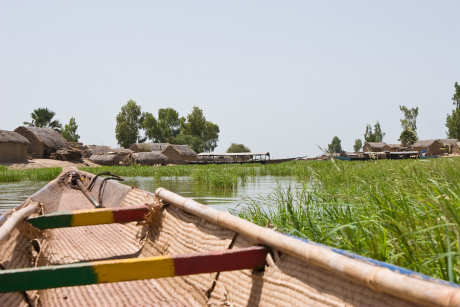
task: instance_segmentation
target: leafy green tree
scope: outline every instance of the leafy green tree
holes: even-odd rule
[[[418,137],[416,132],[417,126],[416,122],[419,111],[419,107],[412,108],[408,108],[405,106],[401,106],[399,107],[403,114],[404,117],[400,120],[401,124],[403,130],[402,131],[399,139],[404,146],[408,146],[413,144],[417,141]]]
[[[241,144],[232,143],[229,148],[228,148],[226,152],[229,153],[236,153],[251,152],[251,150],[247,147],[245,145]]]
[[[328,153],[342,153],[343,151],[341,145],[341,140],[336,136],[334,136],[330,144],[328,144]]]
[[[400,140],[402,145],[405,146],[409,146],[413,144],[417,141],[417,135],[413,130],[409,129],[406,129],[402,131],[402,132],[399,139]]]
[[[175,144],[188,145],[195,151],[199,153],[200,152],[204,152],[205,147],[204,142],[202,139],[196,136],[189,135],[183,134],[178,134],[174,139],[172,143]]]
[[[53,120],[54,115],[55,117],[55,112],[52,111],[47,108],[36,108],[31,114],[32,121],[30,122],[23,122],[25,125],[33,127],[47,127],[52,128],[59,131],[62,127],[61,123],[57,120]]]
[[[145,129],[146,136],[150,139],[155,142],[173,142],[174,137],[180,133],[181,124],[178,112],[171,108],[167,108],[163,109],[158,109],[158,119],[155,118],[154,115],[148,112],[144,113],[143,117],[142,128]]]
[[[164,142],[162,138],[161,130],[160,130],[157,119],[156,119],[152,113],[146,112],[145,112],[142,117],[142,128],[145,129],[145,133],[146,137],[154,142]]]
[[[68,124],[65,124],[64,128],[62,131],[62,135],[67,141],[72,142],[78,142],[80,138],[80,137],[77,133],[78,126],[74,117],[71,117]]]
[[[195,106],[194,106],[191,113],[187,115],[186,119],[184,118],[179,118],[180,134],[185,135],[193,136],[198,138],[202,141],[202,145],[198,146],[196,140],[193,144],[189,144],[196,152],[202,152],[206,151],[208,152],[212,151],[217,147],[217,143],[220,130],[217,124],[207,121],[201,109]],[[186,139],[181,136],[182,141]],[[189,140],[193,140],[190,137]]]
[[[185,117],[180,117],[177,111],[171,108],[159,109],[157,119],[152,113],[143,113],[142,120],[142,127],[145,131],[146,137],[155,142],[168,142],[174,144],[185,144],[189,145],[197,152],[211,151],[217,146],[218,136],[220,131],[218,125],[206,120],[202,110],[197,107],[193,107],[192,112]]]
[[[400,120],[403,130],[411,130],[416,133],[417,127],[416,122],[419,111],[419,107],[411,108],[410,109],[405,106],[399,106],[400,110],[404,113],[404,118]]]
[[[382,130],[379,122],[377,121],[375,125],[374,124],[374,128],[369,124],[366,125],[366,129],[365,131],[364,138],[366,142],[382,142],[385,135],[385,134]]]
[[[449,138],[453,138],[459,140],[460,138],[460,87],[459,85],[456,81],[454,85],[455,89],[455,92],[452,98],[453,103],[455,106],[455,108],[450,115],[447,115],[446,122],[446,128],[448,129],[447,134]]]
[[[116,118],[116,138],[120,146],[127,148],[139,141],[143,141],[139,134],[139,132],[143,118],[141,111],[141,107],[137,105],[135,101],[129,100],[121,109]]]
[[[360,150],[362,147],[362,143],[361,139],[356,139],[354,145],[354,152],[356,152],[360,151]]]

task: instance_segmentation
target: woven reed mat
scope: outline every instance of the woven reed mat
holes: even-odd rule
[[[14,229],[10,235],[7,241],[0,244],[0,269],[10,269],[28,267],[33,266],[33,254],[32,247],[30,243],[30,239],[21,234],[18,229]],[[35,295],[35,291],[28,291],[28,294],[19,292],[5,293],[0,293],[0,306],[29,306],[29,303]]]
[[[190,249],[184,248],[180,250],[174,246],[182,246],[183,240],[190,241],[191,246],[199,246],[200,240],[193,242],[199,238],[191,233],[190,222],[172,223],[173,218],[164,211],[163,219],[152,219],[156,227],[161,228],[164,232],[159,230],[151,231],[148,225],[139,225],[132,223],[122,225],[114,224],[56,229],[47,231],[49,236],[45,243],[46,247],[41,265],[45,262],[52,263],[70,263],[78,261],[89,261],[111,257],[126,257],[131,253],[133,257],[144,257],[160,255],[166,253],[171,255],[182,254]],[[193,279],[176,277],[170,278],[135,281],[51,289],[39,291],[42,306],[161,306],[201,306],[206,304],[206,297],[199,291],[200,283],[195,283]],[[149,204],[154,200],[151,194],[137,189],[132,189],[122,202],[122,206]],[[209,287],[209,283],[203,283],[202,287]],[[61,201],[66,199],[65,194]],[[214,242],[221,241],[217,238]],[[202,237],[201,242],[206,239]],[[220,245],[214,248],[219,249]]]
[[[211,305],[247,306],[358,306],[413,306],[411,304],[389,295],[372,291],[368,288],[352,282],[315,266],[310,265],[293,257],[277,253],[273,256],[269,255],[268,264],[264,271],[256,272],[249,270],[226,272],[220,274],[216,287],[212,293],[209,303]],[[239,236],[234,244],[234,248],[241,248],[253,245],[252,243]]]

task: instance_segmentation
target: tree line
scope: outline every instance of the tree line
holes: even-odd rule
[[[419,106],[410,108],[406,106],[402,105],[398,107],[404,116],[400,120],[402,130],[400,135],[399,140],[403,146],[409,146],[413,144],[418,140],[417,129],[417,119],[419,112]],[[456,81],[454,87],[454,94],[451,99],[455,107],[450,114],[447,115],[445,125],[447,129],[447,137],[450,138],[460,140],[460,86]],[[366,125],[364,136],[364,142],[382,142],[385,135],[378,121],[373,127],[369,124]],[[334,136],[330,144],[328,144],[327,153],[343,153],[340,137]],[[353,148],[356,153],[363,147],[363,141],[360,139],[356,139]]]
[[[116,117],[116,124],[115,133],[118,144],[128,149],[132,144],[144,142],[148,140],[159,143],[167,143],[188,145],[197,152],[206,152],[213,151],[217,144],[220,130],[218,125],[206,119],[202,110],[198,107],[194,106],[191,112],[185,116],[179,116],[178,112],[172,108],[163,108],[159,109],[156,116],[149,112],[142,112],[141,108],[134,100],[129,100],[126,104],[122,106],[121,110]]]
[[[206,119],[202,110],[195,106],[190,113],[185,116],[179,116],[178,112],[172,108],[163,108],[158,110],[156,118],[152,113],[142,111],[140,106],[133,100],[129,100],[126,104],[121,107],[121,111],[117,115],[115,133],[118,144],[126,148],[137,142],[144,142],[148,140],[176,144],[187,144],[197,152],[210,152],[216,148],[220,130],[218,125]],[[46,108],[36,108],[31,114],[31,121],[22,122],[28,126],[53,128],[61,133],[66,140],[73,142],[78,142],[80,138],[77,132],[78,127],[75,117],[71,117],[68,123],[63,127],[59,120],[53,119],[56,113]],[[417,119],[419,112],[419,107],[408,107],[403,105],[398,107],[403,116],[400,120],[402,130],[398,140],[405,146],[410,146],[418,140],[417,129]],[[447,115],[445,125],[447,129],[447,137],[460,140],[460,85],[455,81],[454,88],[454,93],[451,99],[455,108]],[[374,125],[367,124],[363,137],[364,142],[382,142],[385,135],[378,120]],[[327,148],[328,153],[342,153],[341,139],[335,135]],[[250,152],[250,149],[242,144],[232,144],[226,152]],[[355,142],[353,147],[355,152],[359,151],[363,146],[363,142],[359,137]]]
[[[117,141],[120,146],[127,148],[135,143],[150,140],[154,142],[178,144],[186,144],[198,152],[212,151],[216,148],[220,130],[218,125],[206,119],[202,110],[195,106],[190,113],[185,116],[181,117],[177,111],[172,108],[163,108],[158,110],[156,118],[151,112],[142,112],[141,108],[134,100],[129,100],[126,104],[121,107],[121,111],[116,115],[116,125],[115,132]],[[77,132],[78,126],[76,122],[75,117],[71,117],[68,123],[63,127],[59,120],[55,119],[55,113],[47,108],[37,108],[30,114],[31,120],[22,123],[27,126],[51,128],[61,133],[66,140],[73,142],[78,142],[80,138]],[[232,143],[226,151],[230,153],[243,152],[250,152],[249,148],[242,144],[238,144]]]

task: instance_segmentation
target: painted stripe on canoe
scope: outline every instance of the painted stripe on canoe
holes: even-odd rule
[[[62,265],[49,266],[34,268],[17,269],[0,271],[0,293],[18,291],[35,290],[61,287],[125,281],[159,278],[217,272],[258,268],[264,266],[267,251],[265,247],[256,246],[249,248],[230,250],[185,256],[178,256],[174,257],[166,256],[103,261]]]
[[[63,211],[27,219],[28,222],[40,229],[44,229],[81,226],[117,223],[124,223],[143,220],[145,215],[148,213],[149,209],[147,206],[137,206],[135,207],[124,207],[108,208],[84,210],[67,211]]]

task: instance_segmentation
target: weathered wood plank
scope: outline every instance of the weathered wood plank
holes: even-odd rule
[[[258,246],[248,248],[181,256],[166,256],[103,261],[73,264],[9,270],[0,271],[0,293],[8,292],[33,290],[62,287],[146,279],[178,276],[207,273],[257,268],[264,267],[267,250],[263,247]]]

